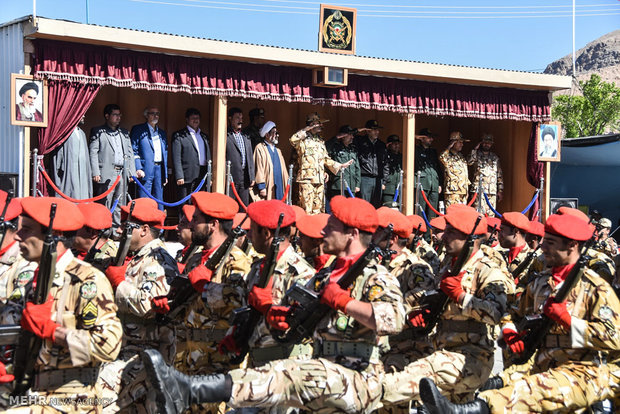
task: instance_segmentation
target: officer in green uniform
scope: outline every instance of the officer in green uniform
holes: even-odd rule
[[[422,188],[433,208],[437,209],[439,195],[442,189],[441,184],[443,181],[443,173],[441,168],[436,150],[431,147],[435,135],[427,128],[422,128],[416,138],[419,142],[416,146],[415,151],[415,162],[414,167],[415,173],[421,172],[421,178]],[[435,215],[430,208],[421,201],[428,219],[435,217]]]
[[[399,135],[392,134],[387,139],[387,149],[383,175],[385,187],[383,191],[382,201],[385,206],[388,203],[398,202],[398,200],[394,200],[400,179],[400,172],[402,169],[402,164],[401,143]],[[402,191],[400,188],[398,192]]]
[[[334,195],[343,195],[350,198],[352,194],[355,196],[360,191],[361,183],[361,173],[356,148],[352,143],[356,130],[349,125],[343,125],[340,129],[338,135],[326,142],[326,147],[329,155],[334,161],[343,164],[353,159],[353,163],[347,169],[342,170],[342,174],[334,174],[329,171],[330,177],[327,196],[330,200]],[[346,184],[342,184],[343,193],[341,194],[341,175],[344,179]],[[351,192],[351,195],[346,189],[347,184]]]

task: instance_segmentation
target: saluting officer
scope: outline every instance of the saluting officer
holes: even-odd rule
[[[456,131],[450,134],[450,144],[442,153],[439,158],[444,167],[445,171],[444,199],[446,208],[453,204],[463,204],[467,203],[468,188],[470,183],[468,176],[468,167],[467,162],[461,151],[463,147],[463,143],[470,140],[465,140],[460,132]]]

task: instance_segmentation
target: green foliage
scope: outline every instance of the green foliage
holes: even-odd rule
[[[601,80],[600,76],[593,74],[587,82],[580,81],[579,84],[584,96],[576,96],[562,95],[555,98],[552,108],[552,117],[562,123],[566,138],[574,138],[601,135],[609,131],[616,132],[620,130],[620,88],[616,87],[615,83],[608,83]]]

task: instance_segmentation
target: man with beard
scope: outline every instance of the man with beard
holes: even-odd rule
[[[240,108],[235,107],[228,109],[228,129],[226,145],[226,161],[231,163],[231,174],[234,184],[234,188],[238,194],[242,203],[246,205],[250,202],[250,188],[254,187],[255,179],[255,169],[251,143],[248,135],[242,131],[243,121],[243,113]],[[229,194],[233,195],[232,187]]]
[[[281,151],[277,146],[279,142],[279,135],[275,123],[271,121],[267,121],[260,130],[260,135],[264,140],[256,144],[254,152],[255,176],[255,180],[256,184],[253,193],[255,201],[260,200],[283,199],[288,181],[288,172]]]
[[[177,226],[177,237],[183,248],[179,249],[174,258],[179,262],[181,261],[191,247],[192,241],[192,237],[191,222],[196,208],[194,205],[186,204],[182,206],[182,213]],[[181,272],[191,257],[202,250],[202,245],[197,245],[195,250],[184,264],[179,263],[179,267]]]
[[[27,82],[19,89],[19,96],[23,99],[21,103],[16,104],[16,121],[43,122],[43,115],[36,107],[35,102],[39,94],[39,86],[34,82]]]
[[[481,140],[471,152],[467,162],[470,165],[475,165],[474,181],[471,183],[470,194],[478,192],[478,186],[481,178],[482,180],[482,189],[488,196],[491,205],[497,208],[497,203],[502,202],[504,186],[502,169],[500,164],[499,157],[491,151],[494,141],[493,135],[484,132]],[[482,194],[478,194],[482,201],[483,213],[489,216],[494,216],[493,212],[486,203]]]

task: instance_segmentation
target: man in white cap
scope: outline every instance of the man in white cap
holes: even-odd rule
[[[286,187],[288,180],[288,174],[284,160],[281,151],[277,147],[279,135],[277,130],[276,125],[273,121],[267,121],[260,130],[260,136],[264,139],[256,147],[254,151],[255,177],[256,184],[252,192],[252,196],[255,201],[262,200],[277,199],[282,200],[286,191]]]

